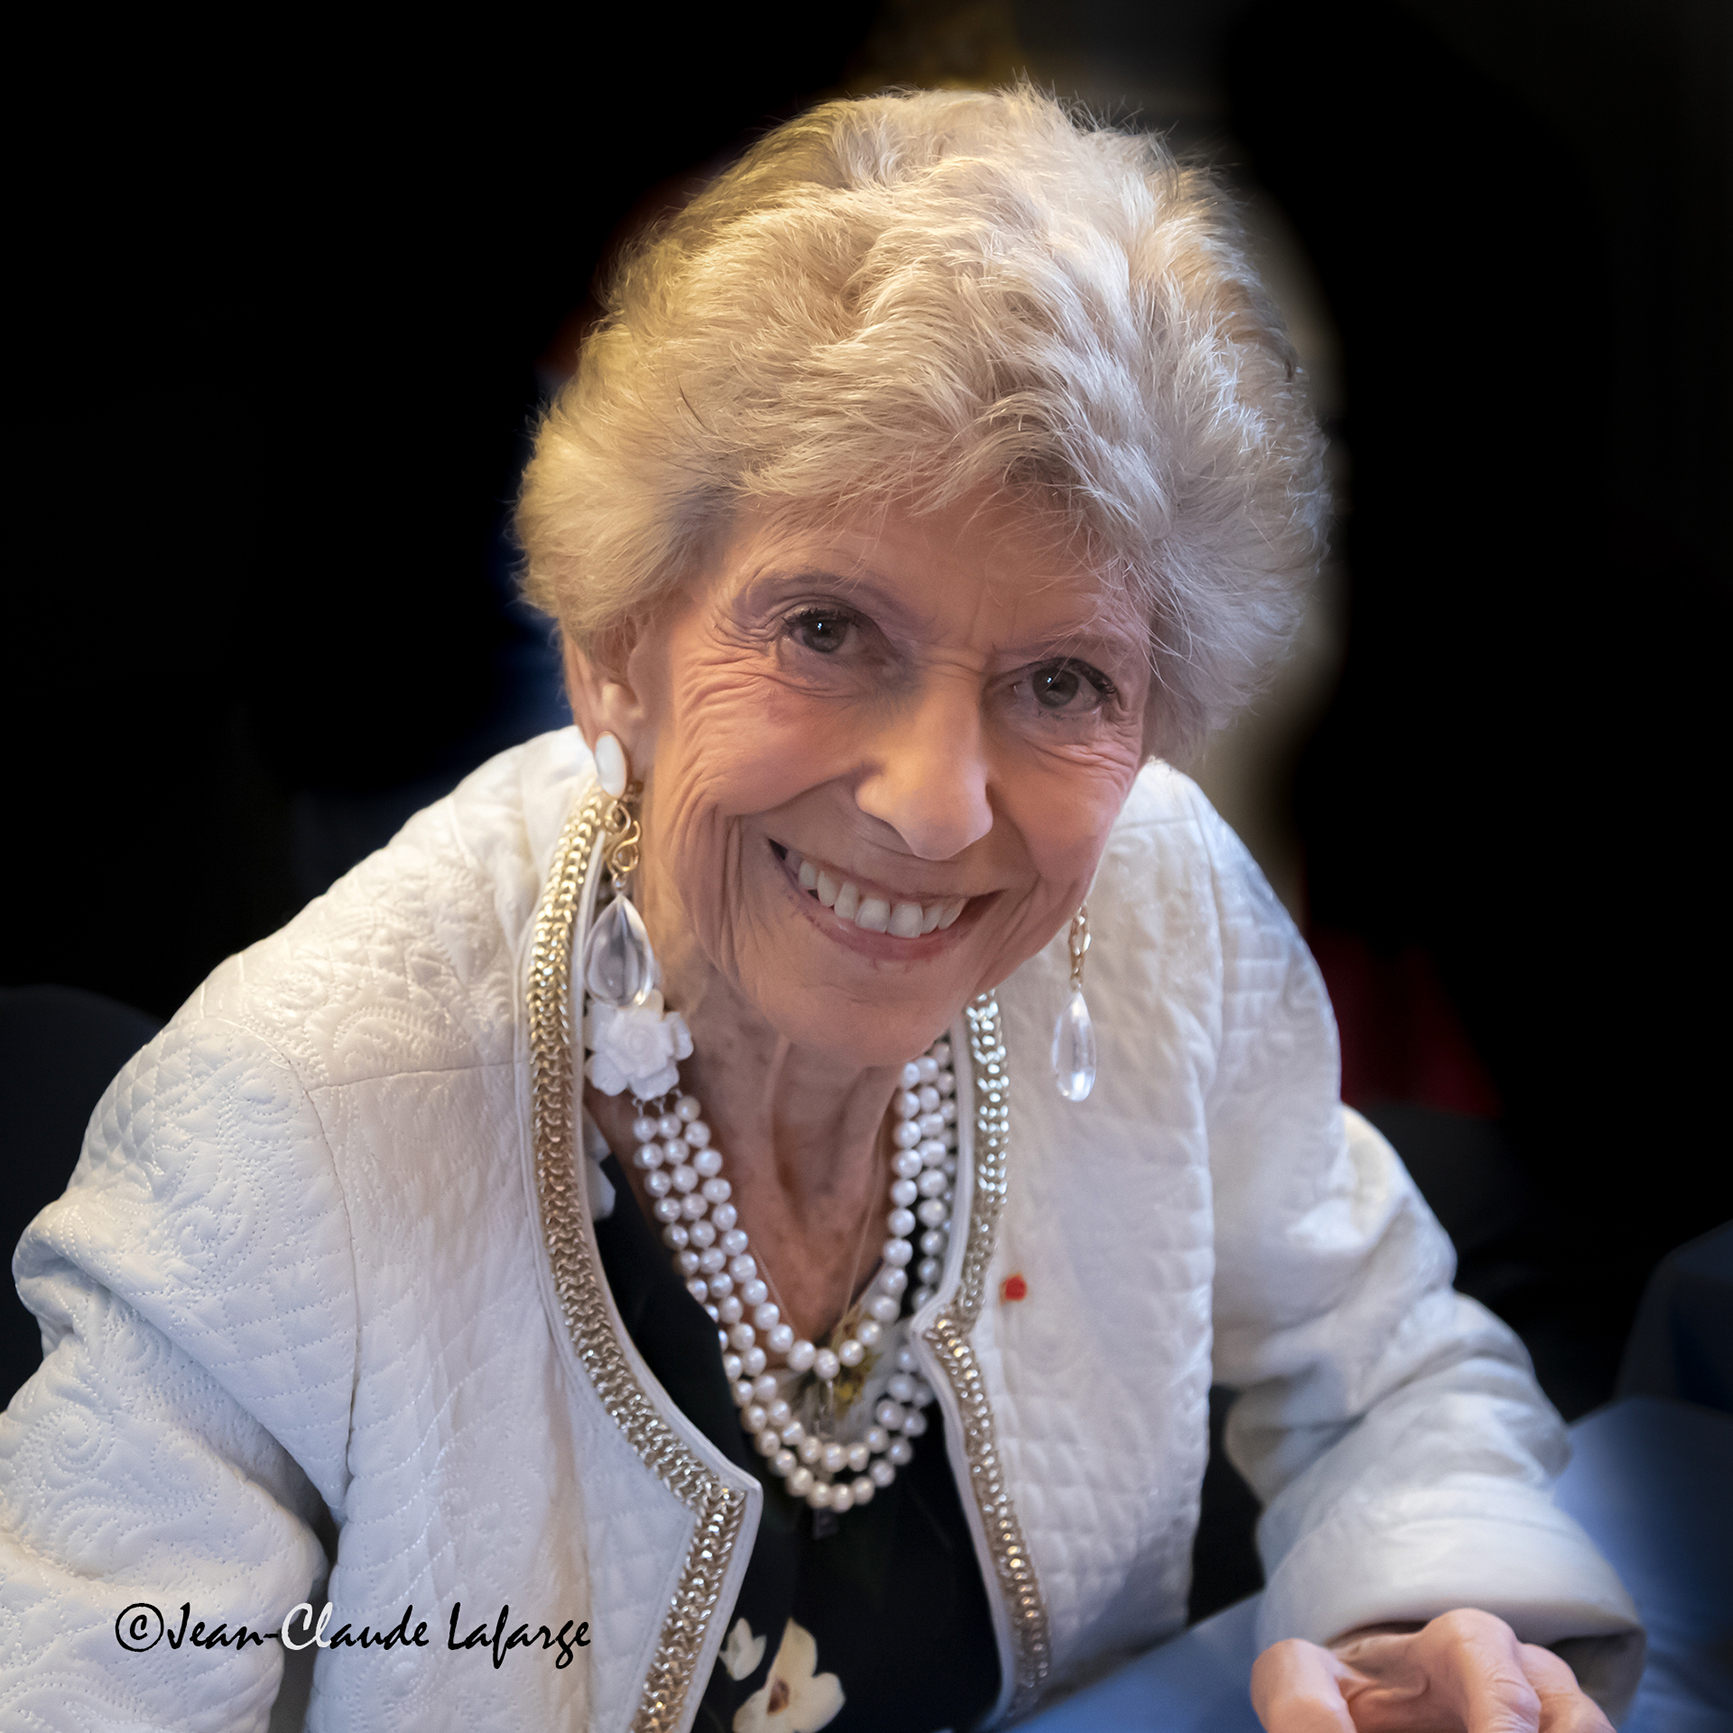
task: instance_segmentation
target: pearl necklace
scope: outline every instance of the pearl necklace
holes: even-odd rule
[[[913,1441],[925,1432],[933,1390],[920,1378],[905,1319],[933,1297],[947,1249],[957,1167],[955,1082],[949,1041],[941,1039],[923,1057],[905,1064],[893,1106],[893,1180],[881,1268],[862,1301],[850,1307],[825,1348],[796,1337],[752,1255],[698,1099],[678,1089],[652,1103],[636,1098],[635,1157],[678,1274],[718,1327],[719,1347],[743,1427],[789,1493],[815,1509],[840,1513],[870,1501],[912,1459]],[[849,1426],[863,1394],[877,1382],[881,1395],[866,1413],[872,1424]],[[888,1356],[892,1371],[881,1381],[876,1371]],[[919,1225],[919,1259],[910,1240]]]

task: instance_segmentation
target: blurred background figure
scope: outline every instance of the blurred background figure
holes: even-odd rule
[[[506,520],[536,409],[572,367],[597,266],[763,129],[831,92],[1032,78],[1113,117],[1165,129],[1234,185],[1331,433],[1337,541],[1293,657],[1256,710],[1191,766],[1312,940],[1342,1024],[1344,1095],[1389,1133],[1459,1246],[1461,1284],[1517,1327],[1567,1419],[1609,1398],[1645,1278],[1664,1252],[1733,1216],[1715,1095],[1726,943],[1714,911],[1728,527],[1728,10],[1716,0],[1289,0],[844,0],[839,6],[723,8],[671,30],[616,16],[461,43],[306,42],[196,87],[161,54],[51,60],[76,154],[41,145],[27,230],[33,293],[16,341],[30,371],[8,675],[18,876],[3,981],[63,991],[5,999],[6,1242],[62,1186],[105,1078],[224,956],[272,930],[488,755],[569,719],[548,627],[517,604]],[[1223,1464],[1211,1469],[1194,1612],[1257,1586],[1249,1497]],[[33,1327],[17,1305],[4,1394],[34,1368]]]

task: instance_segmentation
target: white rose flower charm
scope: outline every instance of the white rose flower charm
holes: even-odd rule
[[[665,1011],[660,990],[650,989],[639,1003],[616,1008],[593,1000],[584,1021],[584,1044],[591,1054],[584,1072],[597,1089],[611,1097],[627,1089],[639,1100],[651,1100],[671,1090],[678,1081],[677,1061],[689,1057],[694,1049],[688,1028],[681,1014]]]

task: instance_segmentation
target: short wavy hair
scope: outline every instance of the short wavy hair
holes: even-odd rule
[[[1319,555],[1329,511],[1320,437],[1282,320],[1253,270],[1234,207],[1208,171],[1180,164],[1157,137],[1092,123],[1027,84],[996,92],[905,92],[827,103],[778,128],[620,261],[572,378],[543,416],[516,510],[526,595],[586,649],[600,632],[678,586],[743,502],[824,510],[892,500],[931,510],[986,483],[1049,512],[1108,584],[1126,587],[1151,624],[1153,751],[1184,752],[1244,702],[1287,644]]]

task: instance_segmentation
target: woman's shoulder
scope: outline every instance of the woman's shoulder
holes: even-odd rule
[[[1177,767],[1162,759],[1150,759],[1139,772],[1113,831],[1115,838],[1147,829],[1177,827],[1176,840],[1182,840],[1184,832],[1209,821],[1220,822],[1199,785]]]
[[[176,1023],[219,1021],[239,1025],[277,1051],[315,1088],[387,1069],[457,1069],[511,1058],[517,1017],[519,957],[570,804],[591,763],[575,728],[535,738],[486,762],[443,798],[414,815],[390,842],[357,865],[281,929],[219,966],[177,1016]]]
[[[1143,982],[1154,972],[1168,992],[1212,998],[1227,993],[1248,969],[1260,978],[1271,969],[1286,970],[1305,950],[1292,920],[1248,850],[1193,779],[1163,761],[1153,761],[1140,772],[1113,831],[1089,894],[1089,917],[1094,938],[1089,967],[1106,989],[1112,981]],[[1063,934],[1050,949],[1063,962]]]
[[[1286,916],[1249,851],[1192,778],[1163,760],[1151,760],[1140,772],[1112,832],[1106,857],[1128,876],[1124,883],[1151,891],[1156,884],[1209,886],[1217,903],[1226,902],[1283,925]]]

